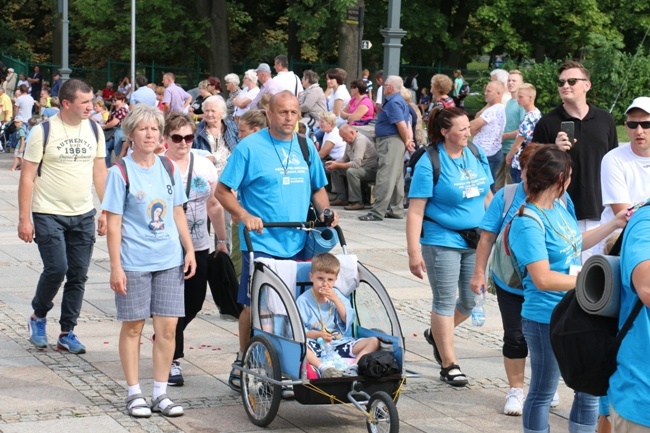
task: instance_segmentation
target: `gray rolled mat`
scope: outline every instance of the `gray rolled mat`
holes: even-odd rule
[[[597,255],[593,255],[586,261],[577,277],[576,294],[577,301],[582,309],[587,313],[601,316],[612,317],[618,317],[619,313],[621,284],[619,258],[618,256]]]

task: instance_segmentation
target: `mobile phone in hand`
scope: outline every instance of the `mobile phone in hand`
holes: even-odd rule
[[[573,121],[567,121],[565,122],[561,122],[561,131],[566,133],[568,137],[568,139],[572,147],[574,145],[575,133],[575,125]]]

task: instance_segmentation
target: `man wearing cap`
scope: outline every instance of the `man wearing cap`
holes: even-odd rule
[[[259,92],[255,98],[251,103],[251,109],[257,109],[259,108],[258,104],[264,94],[268,94],[273,95],[281,91],[281,89],[278,84],[271,77],[271,71],[270,66],[266,63],[261,63],[256,70],[258,76],[258,80],[262,83],[262,85]]]
[[[558,88],[562,104],[541,118],[535,128],[532,141],[540,143],[554,143],[569,153],[572,160],[572,171],[571,182],[567,190],[574,203],[579,226],[582,232],[598,226],[602,208],[602,198],[600,185],[601,173],[600,174],[601,162],[606,153],[619,146],[614,119],[611,114],[587,102],[587,92],[591,89],[590,73],[583,65],[575,61],[566,61],[558,70]],[[561,131],[562,122],[572,122],[575,132],[575,140],[571,144],[566,133]],[[583,264],[592,253],[591,249],[581,252]]]
[[[605,208],[601,215],[600,225],[612,219],[620,211],[650,198],[650,97],[640,97],[635,99],[626,111],[627,117],[625,124],[630,142],[622,145],[606,154],[602,160],[600,182],[602,194],[602,203]],[[604,242],[594,248],[594,253],[601,253]]]

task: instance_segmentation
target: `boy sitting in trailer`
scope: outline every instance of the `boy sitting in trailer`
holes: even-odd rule
[[[316,369],[321,378],[341,377],[343,375],[358,376],[358,361],[364,355],[378,350],[380,346],[379,340],[375,337],[356,339],[352,338],[352,330],[356,315],[350,304],[349,300],[334,286],[340,270],[340,263],[334,255],[327,253],[316,256],[312,259],[312,269],[310,273],[310,280],[313,285],[311,289],[299,296],[296,302],[305,328],[308,349],[306,354],[307,360],[312,367]],[[322,337],[325,343],[329,343],[334,351],[344,358],[354,358],[353,363],[344,371],[339,370],[332,366],[325,366],[321,360],[323,350],[317,340]]]

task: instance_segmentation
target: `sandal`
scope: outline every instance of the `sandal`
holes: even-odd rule
[[[428,328],[423,333],[426,340],[429,344],[433,346],[433,352],[434,358],[439,365],[442,366],[442,359],[434,339],[431,334],[431,330],[432,329]]]
[[[231,389],[236,392],[241,392],[241,371],[233,368],[229,375],[228,384]],[[241,360],[239,360],[239,354],[233,364],[239,366],[243,365]]]
[[[361,221],[383,221],[383,219],[379,217],[374,214],[370,213],[367,214],[362,216],[360,216],[357,218]]]
[[[441,369],[440,374],[440,379],[445,382],[453,386],[466,386],[468,383],[467,377],[461,372],[460,367],[456,364],[451,364],[450,366]]]
[[[152,406],[151,410],[154,412],[160,412],[163,416],[170,417],[175,417],[182,416],[184,413],[182,406],[178,404],[173,403],[169,398],[167,394],[162,394],[152,402]],[[161,402],[165,400],[165,399],[169,399],[171,403],[169,404],[163,409],[159,406]],[[179,409],[181,410],[174,410]]]
[[[145,398],[142,393],[138,393],[127,397],[125,400],[127,410],[130,416],[137,418],[149,418],[152,414],[151,409],[146,402]],[[131,405],[134,401],[139,399],[143,399],[144,403],[135,404]]]

